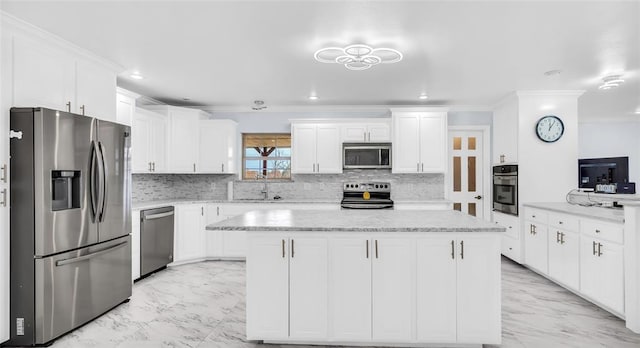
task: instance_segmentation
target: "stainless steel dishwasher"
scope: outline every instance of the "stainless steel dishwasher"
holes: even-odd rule
[[[164,268],[173,261],[174,233],[174,206],[145,210],[141,211],[140,242],[140,262],[141,278],[151,273]]]

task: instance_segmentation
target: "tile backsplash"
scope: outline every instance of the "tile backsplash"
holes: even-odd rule
[[[285,199],[308,199],[331,200],[339,201],[342,197],[342,183],[347,182],[356,182],[379,181],[390,182],[392,186],[392,200],[432,200],[444,198],[444,174],[392,174],[390,170],[345,170],[343,174],[301,174],[293,175],[292,181],[268,181],[267,185],[270,198],[277,195]],[[262,191],[264,186],[263,181],[239,181],[235,175],[205,174],[133,174],[133,201],[138,202],[168,199],[227,199],[227,182],[233,181],[233,199],[259,199],[263,197]]]

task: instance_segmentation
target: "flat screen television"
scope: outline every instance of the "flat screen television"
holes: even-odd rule
[[[610,158],[579,159],[579,188],[590,188],[595,189],[597,184],[610,184],[617,183],[619,184],[628,183],[628,157],[612,157]]]

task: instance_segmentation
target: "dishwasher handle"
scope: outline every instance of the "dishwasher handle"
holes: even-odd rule
[[[152,220],[170,216],[172,216],[174,215],[174,211],[171,211],[162,213],[147,215],[143,215],[143,220]]]

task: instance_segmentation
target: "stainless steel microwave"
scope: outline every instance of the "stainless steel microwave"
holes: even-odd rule
[[[343,143],[343,169],[391,169],[391,143]]]

